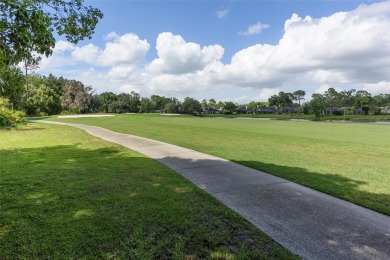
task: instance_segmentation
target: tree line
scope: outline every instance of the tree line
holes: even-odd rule
[[[390,94],[383,94],[372,96],[369,92],[362,90],[357,91],[353,89],[338,92],[334,88],[330,88],[323,94],[313,94],[310,101],[304,103],[306,93],[302,90],[298,90],[292,93],[282,92],[270,97],[267,102],[251,102],[244,104],[238,104],[231,101],[224,102],[213,99],[199,101],[187,96],[182,102],[174,97],[169,97],[154,95],[147,97],[141,97],[137,92],[115,94],[111,92],[96,93],[91,86],[86,86],[80,81],[66,79],[62,77],[34,75],[25,77],[17,67],[9,67],[0,71],[0,104],[3,108],[0,117],[0,124],[5,125],[13,121],[21,119],[24,115],[33,116],[41,116],[57,114],[108,113],[179,113],[184,114],[217,113],[231,114],[236,113],[287,113],[314,114],[317,119],[323,114],[333,115],[338,114],[380,114],[383,107],[390,107]],[[19,111],[13,119],[10,116],[12,110]],[[9,109],[6,117],[5,108]]]

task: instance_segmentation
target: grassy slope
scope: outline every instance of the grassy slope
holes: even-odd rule
[[[218,156],[271,173],[381,212],[390,215],[390,179],[388,163],[390,156],[390,125],[355,123],[297,122],[203,118],[181,116],[175,117],[152,115],[118,115],[111,118],[66,119],[63,121],[98,125],[112,130],[151,138],[175,144]]]
[[[236,257],[261,258],[289,258],[293,256],[236,214],[176,173],[155,161],[130,150],[92,137],[80,130],[67,127],[40,125],[30,125],[21,130],[0,131],[0,259],[32,258],[52,258],[56,259],[73,258],[173,259],[197,259],[201,258],[232,259]]]

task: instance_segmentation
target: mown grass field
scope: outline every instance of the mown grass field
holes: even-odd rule
[[[258,259],[290,259],[295,257],[235,213],[173,171],[157,162],[125,148],[93,137],[80,130],[68,127],[29,124],[18,130],[0,131],[0,259],[200,259],[241,259],[245,258]]]
[[[390,170],[389,166],[390,152],[390,125],[369,123],[350,123],[271,121],[262,120],[214,118],[204,118],[184,116],[137,115],[117,115],[107,118],[58,119],[54,116],[50,119],[101,126],[111,130],[150,138],[174,144],[217,156],[282,177],[386,214],[390,216]]]
[[[294,114],[207,114],[205,115],[200,115],[203,117],[218,117],[235,118],[239,117],[252,118],[268,118],[284,120],[293,119],[298,119],[313,120],[315,119],[314,115]],[[345,120],[353,122],[361,122],[384,121],[390,121],[390,115],[383,114],[385,115],[345,115],[347,116],[341,115],[322,115],[320,118],[321,121],[329,121],[337,120],[335,121]]]

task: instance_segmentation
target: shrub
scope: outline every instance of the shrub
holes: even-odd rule
[[[14,127],[24,122],[24,116],[25,116],[24,112],[15,110],[10,108],[9,105],[9,100],[5,98],[0,98],[0,128]]]

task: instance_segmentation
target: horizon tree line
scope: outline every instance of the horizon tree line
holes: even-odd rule
[[[199,114],[207,108],[215,109],[224,114],[235,113],[240,109],[244,108],[251,113],[259,113],[259,108],[266,107],[275,107],[274,113],[284,113],[284,108],[293,106],[295,113],[314,114],[316,118],[325,113],[330,115],[341,114],[347,115],[352,113],[365,115],[370,114],[380,114],[380,107],[390,107],[390,94],[382,94],[373,96],[365,90],[344,90],[339,92],[330,87],[324,94],[315,93],[309,102],[303,102],[307,93],[303,90],[298,90],[292,93],[282,91],[270,97],[267,102],[260,102],[254,101],[243,104],[238,104],[231,101],[217,101],[212,98],[208,100],[204,99],[200,101],[187,96],[182,102],[175,97],[167,97],[153,94],[149,97],[142,97],[136,92],[116,94],[112,92],[104,92],[99,94],[90,86],[85,86],[82,82],[75,80],[69,80],[62,77],[34,75],[28,76],[29,88],[27,95],[24,85],[26,80],[19,69],[11,67],[7,70],[1,70],[0,92],[1,104],[5,105],[12,109],[24,111],[26,115],[47,115],[73,113],[170,113]]]

